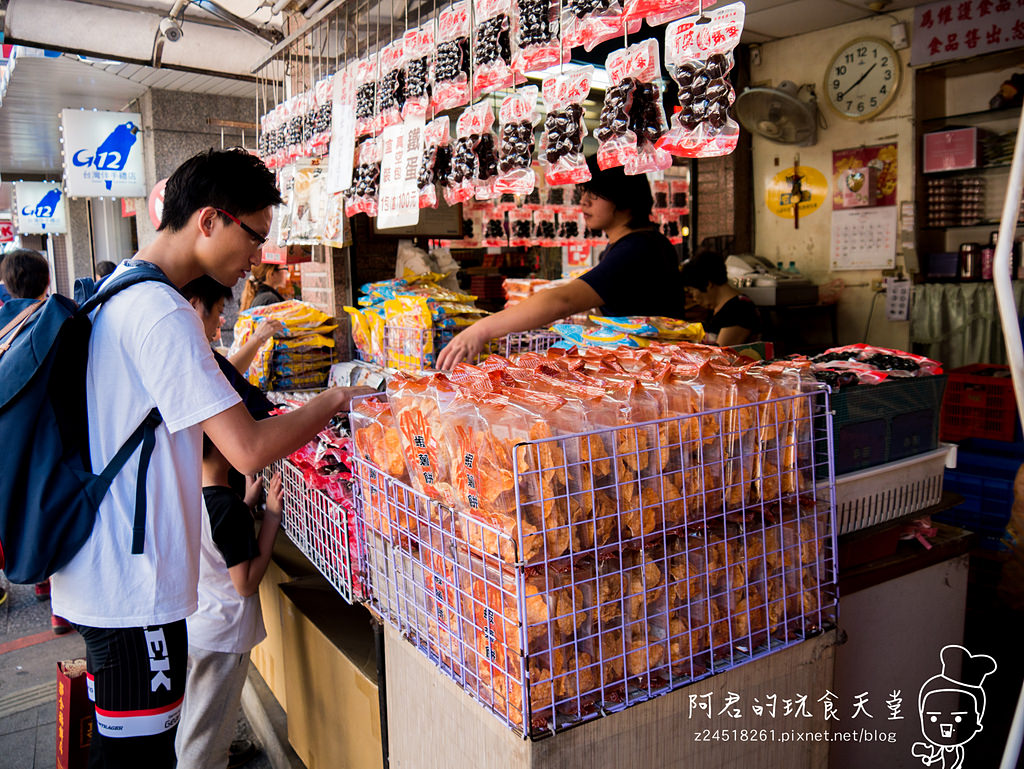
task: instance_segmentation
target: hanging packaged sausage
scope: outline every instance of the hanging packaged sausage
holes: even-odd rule
[[[498,165],[499,172],[494,188],[496,194],[528,195],[536,186],[536,175],[532,168],[533,153],[535,146],[534,128],[540,119],[537,109],[538,88],[530,85],[503,99],[499,110],[500,130],[499,134]]]
[[[468,104],[470,97],[470,33],[469,0],[463,0],[442,11],[438,19],[437,44],[435,59],[433,96],[433,106],[435,113],[444,111]]]
[[[355,129],[357,137],[375,134],[377,130],[376,112],[377,106],[376,90],[377,86],[377,58],[374,54],[357,62],[355,74],[356,100],[355,109]]]
[[[562,75],[546,78],[543,83],[543,94],[547,115],[544,122],[544,133],[542,141],[541,159],[546,168],[545,175],[548,185],[564,185],[581,183],[590,180],[591,174],[582,151],[583,141],[586,134],[583,103],[589,94],[593,67],[584,66]]]
[[[627,174],[637,174],[671,167],[672,159],[668,152],[657,149],[656,142],[668,129],[662,104],[660,60],[657,39],[650,39],[613,52],[606,61],[606,68],[612,85],[607,91],[595,136],[600,143],[598,151],[598,164],[603,169],[622,165]]]
[[[491,197],[494,178],[497,174],[497,159],[494,136],[491,130],[495,118],[489,103],[481,102],[470,107],[463,111],[456,124],[456,141],[453,148],[449,184],[445,189],[445,198],[450,206],[474,198],[485,201]]]
[[[405,97],[404,39],[400,38],[386,45],[380,52],[380,78],[378,86],[378,125],[380,129],[401,123]]]
[[[435,43],[434,23],[432,21],[422,26],[405,32],[403,46],[405,77],[405,104],[402,111],[403,118],[426,115],[430,107],[431,95],[432,68]]]
[[[444,184],[450,172],[451,162],[451,148],[449,144],[449,116],[442,116],[428,123],[424,130],[424,152],[418,177],[419,201],[419,208],[436,208],[438,203],[436,187],[438,183]]]
[[[377,215],[382,155],[381,142],[376,138],[367,138],[356,149],[356,166],[353,176],[353,185],[349,192],[350,197],[345,206],[345,212],[348,217],[358,213],[365,213],[372,217]]]
[[[511,87],[514,82],[511,47],[511,12],[513,0],[476,0],[474,5],[475,19],[475,27],[473,41],[473,98],[505,88]]]
[[[568,62],[570,52],[569,48],[563,48],[559,35],[560,19],[559,0],[514,0],[514,16],[513,23],[515,46],[513,57],[513,68],[518,73],[537,72],[558,64]]]
[[[562,45],[567,50],[582,46],[589,52],[601,42],[627,34],[633,35],[639,32],[642,25],[642,19],[633,19],[627,24],[622,6],[619,0],[563,0],[561,19]]]
[[[658,147],[683,157],[714,157],[729,154],[736,148],[740,126],[729,116],[728,109],[735,100],[735,93],[727,77],[734,64],[733,50],[739,42],[743,25],[745,5],[736,3],[700,17],[689,17],[673,23],[666,29],[666,66],[678,87],[680,110],[672,116],[672,129],[658,141]]]

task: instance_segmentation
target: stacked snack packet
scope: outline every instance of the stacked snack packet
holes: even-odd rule
[[[281,302],[252,309],[240,313],[235,325],[232,351],[236,350],[248,340],[262,320],[271,319],[280,321],[286,330],[270,340],[259,349],[248,371],[248,381],[264,390],[276,390],[285,391],[324,388],[333,359],[334,338],[330,335],[338,327],[334,319],[310,304],[295,300]]]

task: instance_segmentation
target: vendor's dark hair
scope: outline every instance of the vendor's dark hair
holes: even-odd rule
[[[683,286],[706,292],[710,285],[724,285],[728,279],[723,255],[715,251],[705,250],[697,253],[683,264],[681,270]]]
[[[210,150],[193,156],[180,165],[168,179],[164,192],[164,206],[159,230],[179,231],[183,228],[192,214],[199,209],[208,206],[222,209],[236,215],[254,213],[281,203],[282,199],[273,174],[258,157],[242,149],[235,148],[224,150]]]
[[[211,312],[218,301],[222,299],[226,301],[233,297],[232,289],[223,285],[208,275],[202,275],[183,286],[181,292],[186,300],[199,299],[206,311]]]
[[[46,290],[50,281],[49,262],[38,252],[31,249],[17,249],[7,253],[0,266],[0,279],[12,297],[34,299],[42,295]]]
[[[628,210],[632,216],[627,226],[631,229],[640,229],[652,227],[651,216],[653,205],[653,198],[646,174],[626,175],[622,167],[615,167],[603,170],[599,167],[596,155],[591,155],[586,159],[591,172],[591,179],[580,186],[594,194],[610,202],[619,210]]]

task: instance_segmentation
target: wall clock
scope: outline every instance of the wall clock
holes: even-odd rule
[[[833,57],[826,71],[824,83],[828,104],[843,118],[860,121],[875,117],[888,107],[894,98],[900,82],[901,64],[898,54],[887,41],[876,38],[858,38],[843,46]]]

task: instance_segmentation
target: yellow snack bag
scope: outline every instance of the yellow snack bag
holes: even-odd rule
[[[387,353],[387,367],[405,370],[418,370],[433,364],[434,360],[433,322],[429,303],[425,297],[417,296],[403,296],[385,301],[383,305],[386,325]]]

